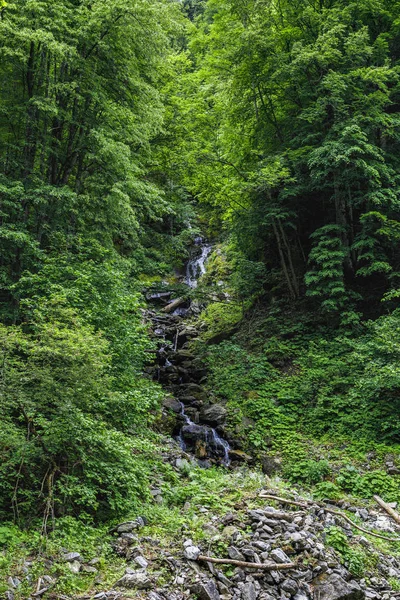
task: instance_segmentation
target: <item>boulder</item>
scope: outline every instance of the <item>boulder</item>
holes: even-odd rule
[[[200,413],[200,420],[214,427],[223,424],[226,418],[227,413],[226,408],[219,404],[215,404],[207,407],[203,407]]]
[[[232,461],[243,462],[250,462],[253,460],[252,456],[247,454],[244,452],[240,450],[229,450],[229,455]]]
[[[329,575],[323,575],[313,581],[313,589],[314,597],[320,600],[365,600],[365,593],[355,581],[347,582],[339,575],[334,573]]]
[[[281,469],[281,460],[275,456],[263,455],[260,460],[263,473],[269,476],[274,474]]]
[[[166,397],[163,401],[163,407],[177,414],[180,414],[182,410],[182,407],[180,402],[174,398],[170,397]]]

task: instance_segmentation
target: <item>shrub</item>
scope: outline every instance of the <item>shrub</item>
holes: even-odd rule
[[[107,341],[91,327],[82,323],[73,310],[55,302],[43,307],[40,313],[36,312],[29,327],[0,325],[0,352],[1,356],[0,387],[1,426],[0,431],[0,514],[6,516],[13,512],[17,520],[44,514],[45,522],[56,515],[79,514],[103,519],[139,508],[140,500],[147,492],[147,475],[149,470],[140,450],[138,455],[133,454],[132,447],[140,442],[140,428],[135,443],[127,434],[117,429],[114,415],[122,393],[114,391],[113,378],[110,373],[111,358]],[[128,399],[122,408],[129,408],[133,415],[143,411],[139,392],[134,402]],[[133,428],[136,419],[128,414],[127,418]],[[144,395],[143,404],[148,407],[148,398]]]
[[[351,548],[348,542],[348,540],[344,532],[338,527],[332,527],[327,530],[326,537],[326,543],[336,550],[346,564],[349,570],[354,576],[361,577],[365,570],[365,556],[361,550]]]
[[[331,471],[330,466],[327,460],[323,460],[317,461],[310,459],[291,464],[285,469],[285,474],[292,482],[302,482],[310,484],[315,484],[321,482]]]

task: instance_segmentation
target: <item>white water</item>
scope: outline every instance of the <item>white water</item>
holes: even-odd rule
[[[176,438],[182,450],[195,451],[193,439],[204,441],[206,448],[208,457],[217,461],[224,466],[230,466],[230,461],[229,454],[230,448],[229,443],[218,435],[216,430],[207,425],[203,425],[194,423],[185,412],[185,405],[180,401],[180,413],[183,424]],[[194,240],[198,250],[195,255],[188,262],[184,282],[192,289],[196,288],[200,277],[206,273],[206,262],[212,250],[212,246],[204,241],[200,236]],[[161,360],[162,367],[158,368],[158,378],[160,379],[161,370],[173,366],[173,363],[168,358],[165,345],[158,349],[158,355]],[[170,346],[175,353],[178,349],[179,331],[177,327],[175,336]],[[185,316],[188,309],[178,307],[172,315],[181,317]],[[170,344],[165,339],[165,331],[160,327],[153,331],[159,337],[164,339],[165,344]],[[208,462],[199,459],[199,464]],[[185,433],[188,434],[185,441]]]
[[[201,437],[204,437],[204,441],[207,449],[210,449],[214,455],[220,458],[220,462],[225,466],[230,466],[230,460],[229,455],[230,447],[228,442],[219,436],[215,429],[207,426],[196,424],[186,415],[184,403],[180,402],[181,410],[180,414],[184,421],[184,425],[181,429],[177,437],[177,441],[179,442],[181,448],[185,451],[187,447],[184,437],[184,428],[190,432],[201,430],[202,434]]]
[[[206,270],[205,265],[208,257],[212,250],[212,246],[210,244],[204,243],[202,238],[196,238],[195,244],[201,248],[201,252],[199,255],[195,256],[189,260],[187,265],[185,283],[192,289],[196,288],[198,284],[198,280],[201,276],[205,274]]]

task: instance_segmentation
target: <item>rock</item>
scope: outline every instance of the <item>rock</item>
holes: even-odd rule
[[[325,574],[313,581],[313,595],[320,600],[364,600],[365,596],[365,593],[356,582],[347,582],[339,575],[334,573],[330,575]]]
[[[231,460],[241,462],[250,462],[254,459],[253,458],[252,456],[240,450],[230,450],[229,453]]]
[[[232,525],[229,525],[225,526],[222,532],[222,535],[227,538],[232,538],[238,531],[237,527],[236,527]]]
[[[122,533],[120,537],[120,538],[126,542],[128,546],[130,546],[138,542],[138,536],[134,534],[130,533]],[[88,564],[92,564],[91,562]],[[98,558],[97,561],[99,560]]]
[[[234,560],[243,561],[245,560],[245,558],[243,554],[235,547],[234,546],[230,546],[227,550],[229,558]]]
[[[275,562],[280,564],[289,563],[291,562],[288,556],[284,553],[282,549],[278,548],[271,551],[270,555],[270,559]]]
[[[119,533],[129,533],[142,527],[145,525],[144,519],[142,517],[138,517],[137,519],[133,521],[129,521],[122,523],[117,526],[116,531]]]
[[[184,550],[184,557],[189,560],[193,560],[194,561],[198,559],[198,557],[201,553],[200,549],[196,546],[186,546]]]
[[[394,531],[391,521],[386,516],[380,515],[374,524],[374,527],[383,531],[392,532]]]
[[[177,414],[180,414],[182,410],[181,403],[177,400],[176,399],[171,397],[166,397],[168,398],[164,398],[163,403],[162,402],[163,407]]]
[[[201,409],[200,416],[201,421],[206,423],[214,427],[223,424],[226,419],[227,411],[221,404],[215,404]]]
[[[151,580],[147,574],[147,573],[140,571],[133,573],[124,575],[114,586],[131,589],[140,589],[138,590],[149,589],[153,585]]]
[[[190,591],[201,600],[220,600],[220,596],[216,584],[211,580],[204,583],[198,583],[192,586]]]
[[[77,552],[70,552],[65,554],[64,553],[63,558],[64,562],[68,562],[81,561],[82,559],[81,555]]]
[[[260,460],[263,473],[269,476],[274,474],[281,469],[281,460],[275,456],[263,455]]]
[[[183,458],[177,458],[175,462],[175,465],[177,469],[181,471],[185,471],[190,468],[190,462],[187,460]]]
[[[251,582],[247,582],[249,583],[245,583],[242,589],[242,596],[243,600],[255,600],[257,599],[257,595],[255,587],[253,583]]]
[[[94,566],[86,565],[82,565],[82,569],[81,570],[86,573],[96,573],[98,572],[96,568]]]
[[[144,556],[139,555],[134,558],[134,562],[140,567],[143,568],[147,568],[148,564],[147,560],[143,557]]]
[[[80,572],[81,568],[81,563],[77,560],[73,560],[75,561],[70,561],[67,563],[69,568],[72,572],[76,574]]]
[[[298,586],[297,582],[292,579],[287,579],[282,582],[281,586],[280,586],[282,590],[286,592],[290,595],[295,595],[298,589]]]

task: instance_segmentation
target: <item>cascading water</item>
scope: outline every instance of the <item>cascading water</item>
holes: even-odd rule
[[[201,464],[206,466],[212,462],[226,466],[230,465],[230,447],[228,442],[222,438],[216,430],[208,424],[199,423],[199,407],[203,402],[190,397],[190,392],[185,392],[187,399],[183,398],[184,402],[177,400],[178,406],[177,410],[180,423],[179,429],[176,433],[176,439],[184,451],[193,453]],[[157,352],[157,377],[160,382],[167,382],[172,393],[180,397],[180,393],[185,385],[202,388],[190,378],[185,381],[180,375],[182,368],[176,362],[186,338],[182,333],[188,325],[182,320],[191,309],[188,305],[184,303],[184,307],[180,306],[170,314],[164,315],[155,314],[151,317],[155,326],[153,332],[160,340],[160,346]],[[213,247],[199,236],[194,240],[195,250],[187,265],[184,281],[191,289],[197,288],[198,280],[206,271],[205,265]],[[165,293],[151,295],[152,300],[162,299],[167,297]],[[190,410],[186,407],[185,403],[189,403]],[[191,415],[186,414],[186,409]],[[191,419],[192,415],[196,422]]]
[[[195,243],[196,247],[200,249],[200,254],[196,253],[196,255],[189,260],[187,264],[185,282],[189,287],[193,289],[197,287],[199,277],[200,277],[206,273],[205,264],[208,257],[212,250],[212,245],[205,242],[201,237],[195,238]]]

